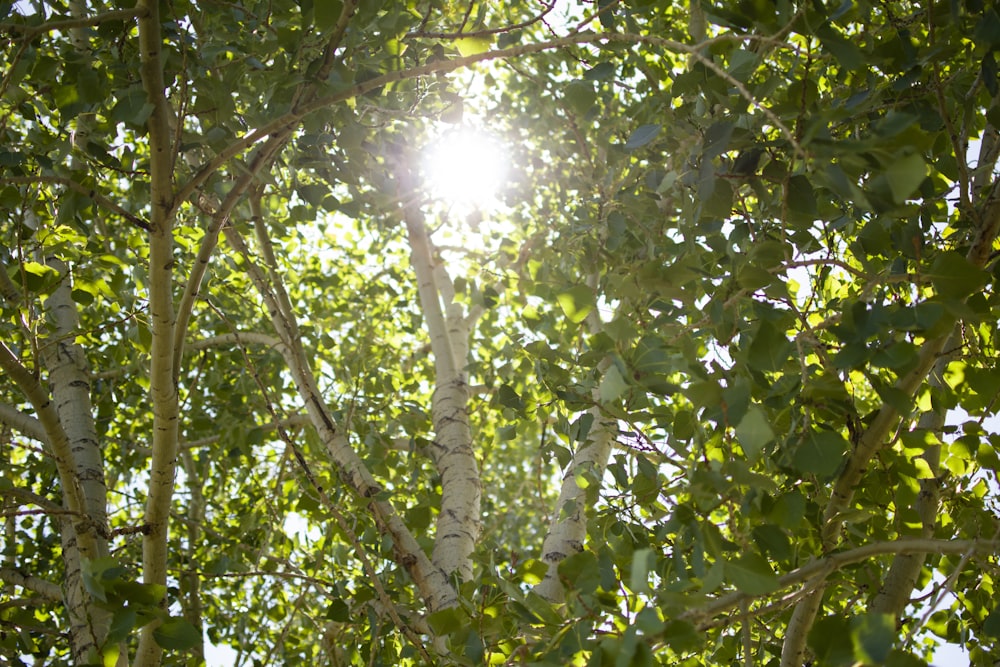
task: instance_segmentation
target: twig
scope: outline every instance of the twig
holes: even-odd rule
[[[29,185],[40,183],[47,183],[61,185],[92,199],[95,203],[120,215],[129,222],[145,231],[149,231],[150,227],[148,222],[124,209],[101,194],[94,188],[89,188],[69,178],[49,176],[31,176],[27,177],[7,177],[0,180],[0,184]]]
[[[18,35],[19,39],[29,41],[36,36],[47,32],[62,31],[78,28],[95,26],[112,21],[123,21],[147,16],[148,12],[145,8],[137,8],[117,10],[91,16],[57,20],[32,26],[27,24],[5,22],[0,24],[0,31]]]

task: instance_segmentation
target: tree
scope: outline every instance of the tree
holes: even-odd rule
[[[923,665],[939,640],[965,644],[976,666],[997,661],[998,496],[997,365],[999,13],[980,2],[792,2],[390,3],[339,0],[127,3],[35,0],[2,5],[7,67],[1,82],[0,204],[4,208],[0,404],[4,528],[0,648],[6,662],[125,665],[200,664],[207,643],[235,647],[241,664],[570,664]],[[501,206],[492,212],[445,205],[425,193],[418,148],[443,126],[477,119],[510,147],[514,169]]]

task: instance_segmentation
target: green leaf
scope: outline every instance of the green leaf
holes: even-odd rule
[[[827,27],[816,32],[824,48],[831,53],[845,70],[854,71],[863,70],[865,66],[865,60],[860,50],[854,42],[844,37],[832,28]]]
[[[630,387],[616,365],[612,364],[608,369],[601,381],[599,388],[600,399],[602,403],[613,401],[623,394]]]
[[[695,626],[688,622],[679,620],[673,620],[667,622],[663,632],[663,637],[667,644],[675,651],[679,653],[686,653],[699,650],[704,645],[706,636],[704,633],[698,631]]]
[[[347,603],[338,598],[332,600],[328,606],[325,617],[328,620],[339,622],[348,622],[350,619],[350,609]]]
[[[181,651],[189,649],[201,643],[201,634],[187,619],[175,617],[166,621],[156,628],[153,633],[154,639],[159,646],[164,649]]]
[[[112,618],[112,622],[106,640],[109,644],[113,644],[123,641],[136,626],[138,619],[137,612],[133,609],[127,607],[116,610]]]
[[[559,577],[573,590],[584,595],[594,595],[598,590],[601,580],[597,559],[591,551],[585,550],[565,558],[558,566]]]
[[[586,114],[595,104],[597,100],[597,94],[592,83],[581,80],[577,80],[569,83],[566,87],[565,94],[566,103],[574,113],[581,115]]]
[[[996,638],[1000,638],[1000,605],[997,605],[988,615],[983,622],[982,631],[984,635]]]
[[[854,657],[852,646],[846,639],[850,636],[850,628],[847,620],[843,616],[837,615],[824,618],[817,620],[809,631],[807,638],[807,645],[815,655],[820,664],[835,667],[847,667],[853,663]]]
[[[651,549],[638,549],[633,553],[629,581],[629,586],[630,590],[636,593],[644,593],[649,592],[648,573],[654,561],[653,553]]]
[[[898,204],[902,203],[911,197],[927,176],[928,172],[927,166],[920,154],[912,153],[893,161],[886,167],[884,174],[888,182],[894,201]]]
[[[21,265],[25,275],[25,286],[29,292],[42,292],[55,283],[59,277],[59,273],[53,267],[33,261],[25,261]]]
[[[953,251],[948,251],[938,254],[929,270],[929,277],[936,291],[944,297],[951,299],[963,299],[982,288],[989,281],[989,274],[971,263],[960,253]]]
[[[792,343],[788,340],[783,332],[777,330],[770,322],[763,321],[754,337],[747,351],[747,363],[756,370],[766,372],[779,371],[784,365],[792,352]]]
[[[490,49],[492,42],[491,38],[481,37],[467,37],[454,40],[453,44],[459,50],[460,54],[464,57],[481,54],[486,52]]]
[[[167,591],[166,586],[155,584],[151,584],[136,582],[120,582],[115,585],[115,592],[119,598],[128,602],[130,606],[149,607],[153,607],[159,605],[166,595]]]
[[[892,614],[869,613],[854,618],[851,622],[851,635],[856,659],[868,664],[883,664],[888,657],[896,636],[895,620]]]
[[[343,6],[342,0],[317,0],[314,4],[314,15],[315,25],[320,31],[325,33],[333,30],[334,27],[341,14]]]
[[[774,440],[775,434],[764,411],[759,406],[751,406],[735,429],[736,438],[750,462],[758,460],[761,452],[766,445]]]
[[[798,175],[789,179],[788,196],[788,219],[792,222],[802,224],[811,224],[815,220],[817,213],[817,201],[811,183],[805,176]]]
[[[907,652],[897,649],[893,649],[888,658],[884,663],[884,667],[929,667],[927,662]]]
[[[797,449],[794,455],[792,465],[801,472],[809,474],[814,474],[823,479],[832,477],[841,465],[849,444],[843,436],[836,432],[828,430],[822,431],[811,431],[804,442]]]
[[[734,127],[733,123],[729,122],[716,122],[709,127],[705,132],[703,140],[702,154],[704,159],[710,159],[728,151],[730,141]]]
[[[589,81],[605,80],[613,78],[617,71],[617,67],[614,63],[605,61],[597,64],[583,74],[583,78]]]
[[[745,554],[735,561],[727,561],[724,566],[727,579],[740,591],[749,595],[762,595],[775,591],[778,586],[778,580],[770,566],[764,558],[753,552]]]
[[[142,127],[153,111],[153,105],[149,102],[145,91],[140,85],[133,85],[122,92],[118,97],[118,102],[111,111],[111,117],[114,121],[128,124],[134,127]]]
[[[577,285],[557,295],[557,301],[570,321],[577,324],[583,321],[596,305],[595,293],[591,288],[585,285]]]
[[[429,625],[436,635],[447,635],[458,631],[464,628],[469,620],[468,614],[464,612],[461,608],[454,607],[450,607],[432,613],[427,619]]]
[[[993,48],[1000,44],[1000,16],[994,8],[990,7],[985,11],[980,19],[977,23],[973,34],[974,38],[978,43],[987,45]]]
[[[650,143],[660,132],[661,128],[661,124],[649,124],[641,126],[634,130],[623,147],[627,150],[634,150]]]
[[[523,410],[524,404],[521,396],[509,384],[503,384],[498,388],[497,395],[497,402],[501,405],[519,411]]]

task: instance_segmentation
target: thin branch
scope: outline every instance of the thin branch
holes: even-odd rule
[[[346,0],[343,4],[341,12],[330,38],[324,50],[322,63],[318,69],[315,78],[318,81],[325,81],[328,77],[335,61],[334,57],[346,31],[351,18],[355,15],[360,0]]]
[[[693,46],[654,36],[613,33],[587,33],[571,35],[539,43],[521,45],[448,60],[439,60],[385,74],[351,86],[332,95],[322,97],[301,106],[252,131],[223,149],[180,188],[174,206],[178,206],[189,198],[219,167],[265,138],[295,126],[301,119],[311,113],[399,81],[435,74],[442,74],[470,67],[474,64],[514,58],[575,45],[609,43],[651,44],[669,50],[692,55],[737,90],[753,106],[759,109],[789,142],[798,157],[805,159],[805,151],[789,129],[774,112],[762,105],[747,89],[744,85],[698,51],[706,45],[720,40],[715,39]],[[760,38],[749,35],[745,36],[728,37],[726,41],[752,41]]]
[[[62,601],[62,593],[60,587],[55,583],[36,577],[30,575],[26,575],[16,570],[9,568],[0,568],[0,580],[10,585],[18,586],[30,591],[34,592],[51,601]]]
[[[48,443],[49,440],[44,427],[40,421],[34,417],[21,411],[6,403],[0,403],[0,423],[6,424],[23,435],[43,443]]]
[[[53,402],[36,377],[24,366],[4,343],[0,342],[0,366],[27,397],[35,410],[39,420],[45,430],[50,449],[56,464],[62,486],[67,508],[72,511],[82,513],[85,506],[82,492],[77,478],[69,439],[60,421]],[[82,533],[79,537],[89,540]]]
[[[176,310],[176,320],[173,337],[172,375],[175,381],[179,376],[188,324],[193,313],[194,305],[198,296],[212,256],[217,246],[220,231],[227,222],[236,205],[256,180],[257,174],[269,164],[285,145],[291,133],[286,131],[274,134],[257,154],[248,167],[230,189],[217,211],[211,211],[212,218],[203,238],[195,261],[186,282],[185,289]]]
[[[776,592],[812,580],[814,584],[826,579],[834,572],[845,566],[863,561],[876,556],[892,554],[920,553],[925,554],[949,554],[992,553],[1000,549],[1000,540],[950,540],[917,538],[873,543],[813,560],[797,569],[777,578]],[[701,628],[712,627],[711,619],[720,614],[739,607],[742,603],[760,597],[737,591],[722,596],[704,605],[689,610],[680,615],[681,619],[695,622]]]
[[[15,486],[6,488],[0,493],[0,497],[5,497],[14,498],[36,506],[49,513],[65,513],[68,511],[57,503],[43,496],[34,493],[26,489]]]
[[[130,9],[123,9],[90,16],[68,19],[62,19],[35,25],[8,22],[0,23],[0,32],[6,32],[16,36],[21,40],[29,41],[36,36],[44,33],[56,31],[65,31],[78,28],[91,27],[114,21],[124,21],[148,16],[148,10],[140,7]]]
[[[101,194],[95,188],[89,188],[69,178],[36,175],[27,177],[9,177],[0,179],[0,184],[31,185],[39,183],[50,183],[64,186],[91,199],[98,205],[118,214],[137,227],[146,231],[150,230],[150,224],[140,217],[131,213]]]
[[[552,0],[551,2],[541,2],[544,8],[542,12],[527,20],[499,28],[485,29],[469,32],[431,32],[420,30],[404,35],[404,39],[424,38],[441,39],[449,40],[454,39],[479,38],[506,33],[525,28],[540,21],[555,8],[556,2]]]

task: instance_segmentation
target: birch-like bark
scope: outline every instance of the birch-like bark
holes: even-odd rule
[[[295,318],[280,304],[288,302],[287,294],[279,298],[275,292],[285,292],[278,274],[273,270],[269,276],[250,260],[250,254],[243,240],[233,228],[227,226],[223,230],[227,241],[236,251],[247,259],[247,272],[262,298],[276,332],[281,341],[278,351],[282,354],[310,420],[345,483],[363,498],[375,498],[382,490],[352,447],[344,431],[340,428],[322,397],[313,372],[302,347]],[[433,611],[455,605],[457,594],[443,571],[434,566],[390,503],[380,500],[372,500],[368,506],[380,530],[392,537],[395,560],[407,570],[429,610]]]
[[[459,304],[451,304],[451,317],[446,320],[440,291],[436,283],[434,262],[423,215],[416,203],[410,203],[403,208],[411,252],[411,263],[416,274],[420,303],[430,338],[435,370],[435,388],[432,400],[432,416],[436,436],[431,448],[432,458],[441,477],[442,499],[437,522],[433,558],[434,564],[449,575],[457,573],[462,580],[471,579],[473,572],[471,556],[480,533],[481,482],[478,464],[473,449],[468,410],[469,390],[463,371],[468,359],[458,357],[458,353],[467,354],[468,331],[461,318]],[[401,174],[401,193],[405,195],[414,192],[409,174]]]
[[[824,512],[821,538],[823,550],[827,553],[837,546],[844,527],[839,517],[851,506],[855,489],[862,479],[873,456],[890,441],[889,434],[902,418],[899,412],[888,404],[884,404],[873,421],[863,433],[850,455],[846,465],[835,483],[830,501]],[[783,643],[780,667],[800,667],[805,660],[807,635],[821,606],[826,585],[819,585],[796,606],[789,623]],[[996,181],[978,210],[977,228],[966,258],[976,267],[983,268],[989,258],[1000,227],[1000,181]],[[960,337],[961,333],[957,326],[948,334],[925,342],[921,348],[916,367],[896,382],[895,389],[909,397],[914,397],[941,356],[946,344],[953,336]]]
[[[926,559],[926,553],[904,553],[896,556],[884,581],[871,606],[872,612],[892,614],[898,619],[908,604]],[[941,447],[937,444],[927,446],[921,457],[927,462],[932,477],[920,480],[920,490],[914,507],[921,521],[921,537],[928,538],[933,536],[940,500],[940,482],[937,478],[940,465]],[[1000,141],[996,127],[991,124],[984,131],[978,162],[979,167],[973,174],[971,186],[973,197],[980,196],[986,186],[986,181],[997,159]],[[944,410],[940,408],[923,413],[916,427],[940,437],[945,420]],[[929,386],[933,388],[944,386],[944,373],[953,355],[947,354],[939,359],[928,380]],[[957,330],[946,346],[947,351],[955,350],[961,343]]]
[[[579,474],[586,474],[598,480],[602,479],[615,439],[617,428],[613,421],[606,420],[599,406],[595,406],[588,411],[594,420],[585,443],[575,452],[572,461],[565,471],[551,523],[541,549],[541,560],[549,565],[544,579],[535,586],[534,592],[551,602],[558,603],[564,600],[564,586],[558,575],[558,566],[565,558],[583,551],[586,539],[587,511],[585,492],[576,481]],[[594,400],[600,400],[595,389]]]
[[[543,542],[540,559],[549,565],[545,576],[534,588],[534,592],[552,603],[563,602],[565,590],[558,574],[558,566],[566,558],[582,551],[586,542],[587,510],[585,491],[577,482],[578,476],[587,475],[601,483],[617,434],[617,424],[602,413],[599,389],[595,387],[592,391],[594,406],[588,411],[594,420],[585,442],[577,449],[569,466],[565,471],[548,532]],[[591,334],[601,330],[601,321],[596,309],[586,318]],[[603,373],[610,365],[610,360],[606,359],[597,367]],[[591,276],[591,287],[596,286],[598,276]]]
[[[908,553],[896,555],[882,585],[871,605],[872,612],[891,614],[898,619],[909,602],[926,559],[926,553]],[[926,461],[932,477],[920,480],[920,488],[915,505],[921,524],[920,538],[933,538],[940,499],[940,483],[937,478],[940,465],[941,448],[939,444],[927,445],[921,457]],[[943,407],[923,413],[918,421],[917,429],[937,436],[941,435],[945,419]],[[945,370],[953,355],[945,353],[936,363],[928,380],[929,387],[935,388],[943,386]],[[958,335],[954,335],[945,347],[949,352],[961,343]]]
[[[168,521],[175,481],[179,432],[178,390],[174,374],[174,340],[172,211],[174,202],[171,141],[168,106],[162,69],[160,16],[158,0],[139,0],[137,8],[145,13],[138,21],[141,80],[152,111],[147,125],[150,160],[149,304],[152,339],[151,348],[150,393],[153,414],[152,453],[145,516],[148,531],[143,538],[143,579],[145,583],[166,585]],[[138,667],[154,667],[160,663],[162,650],[153,638],[156,622],[143,626],[135,662]]]
[[[59,284],[46,301],[49,320],[50,334],[40,345],[41,358],[47,372],[53,404],[68,441],[72,457],[73,474],[81,492],[85,519],[69,517],[62,519],[61,538],[65,571],[64,590],[70,625],[71,644],[75,660],[81,664],[93,659],[102,647],[111,623],[111,613],[95,604],[83,586],[81,558],[92,559],[108,556],[107,497],[103,459],[94,425],[90,393],[90,373],[84,350],[74,340],[79,328],[78,310],[71,296],[71,276],[67,267],[62,261],[51,259],[47,263],[62,274]],[[86,530],[86,539],[80,541],[77,536]]]
[[[198,470],[190,450],[186,449],[180,454],[185,473],[190,489],[190,497],[188,502],[186,516],[187,542],[186,546],[188,562],[195,563],[197,550],[201,544],[202,536],[202,526],[205,516],[205,501]],[[182,575],[180,580],[181,604],[184,616],[199,633],[199,637],[203,636],[202,604],[201,595],[201,576],[196,571]],[[204,642],[200,641],[191,649],[194,664],[204,664]]]

